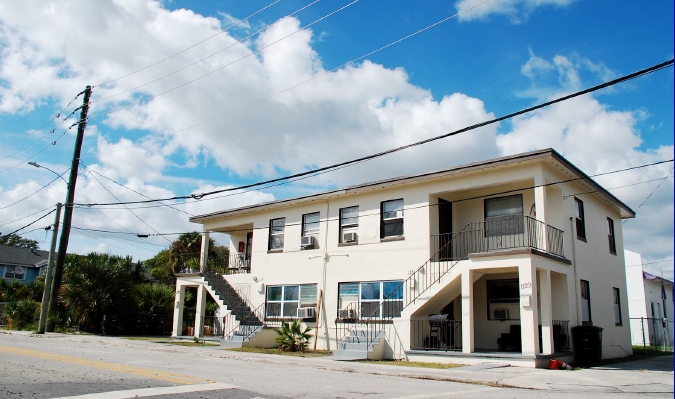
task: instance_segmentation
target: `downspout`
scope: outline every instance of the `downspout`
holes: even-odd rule
[[[323,267],[322,276],[321,307],[320,311],[322,313],[324,332],[325,349],[330,351],[330,344],[328,326],[326,308],[325,302],[326,291],[327,269],[327,263],[329,259],[329,255],[327,251],[328,236],[329,230],[329,212],[330,206],[329,201],[330,200],[326,199],[326,227],[324,237],[324,246]]]
[[[579,314],[579,302],[578,284],[577,269],[576,260],[575,241],[576,243],[575,237],[576,233],[574,219],[573,217],[570,217],[570,221],[572,236],[572,259],[574,276],[575,306],[577,322],[577,325],[581,325],[581,322]]]

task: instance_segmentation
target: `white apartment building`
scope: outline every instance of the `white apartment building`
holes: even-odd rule
[[[674,289],[673,282],[663,278],[644,271],[641,254],[625,249],[628,306],[630,321],[632,345],[643,345],[673,348],[674,343],[674,304],[673,299]]]
[[[299,318],[316,330],[316,348],[334,350],[336,359],[373,358],[399,358],[450,362],[495,359],[539,367],[550,357],[571,360],[571,327],[584,324],[603,327],[602,358],[612,358],[632,354],[626,299],[626,282],[621,219],[635,217],[632,210],[551,148],[420,174],[372,182],[326,192],[196,216],[189,220],[203,225],[202,271],[178,275],[173,336],[219,336],[224,343],[257,346],[274,346],[274,334],[269,328],[284,320]],[[227,275],[205,271],[209,232],[229,233],[231,257]],[[186,287],[196,287],[199,299],[193,329],[184,329],[182,308]],[[217,319],[206,319],[203,314],[206,295],[212,295],[221,306]]]

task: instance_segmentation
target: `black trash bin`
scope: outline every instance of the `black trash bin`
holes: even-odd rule
[[[603,328],[596,326],[577,326],[572,328],[572,335],[574,348],[574,361],[575,365],[592,366],[596,366],[600,364],[602,353],[602,334]]]

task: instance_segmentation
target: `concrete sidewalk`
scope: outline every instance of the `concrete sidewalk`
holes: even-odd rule
[[[2,333],[36,339],[82,341],[104,345],[172,352],[183,356],[212,357],[285,366],[305,367],[353,373],[394,376],[409,378],[458,382],[483,385],[563,392],[646,393],[674,393],[673,356],[664,356],[626,362],[605,366],[572,371],[525,368],[490,363],[446,369],[437,369],[357,362],[335,361],[331,357],[307,358],[229,351],[218,346],[206,347],[186,347],[162,344],[149,341],[126,340],[121,338],[90,335],[51,334],[37,335],[26,332],[2,330]]]

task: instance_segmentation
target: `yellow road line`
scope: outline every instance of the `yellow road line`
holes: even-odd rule
[[[13,347],[0,346],[0,352],[5,352],[19,355],[35,357],[43,359],[73,364],[82,366],[132,374],[144,377],[162,380],[187,385],[193,384],[214,383],[212,381],[205,379],[155,370],[100,361],[93,360],[51,353]]]

